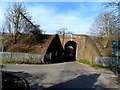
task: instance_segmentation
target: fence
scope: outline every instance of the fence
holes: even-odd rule
[[[38,62],[43,61],[44,55],[42,54],[37,54],[27,53],[23,53],[9,52],[0,52],[0,56],[2,57],[2,60],[11,60],[24,61],[36,61],[34,62],[40,61]]]
[[[120,58],[116,57],[96,57],[96,63],[98,64],[102,64],[104,66],[117,66],[117,64],[120,69]]]

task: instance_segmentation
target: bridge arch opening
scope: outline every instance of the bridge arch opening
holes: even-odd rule
[[[77,43],[74,41],[69,41],[65,44],[64,48],[65,58],[65,60],[70,61],[75,61],[76,59],[76,49]]]

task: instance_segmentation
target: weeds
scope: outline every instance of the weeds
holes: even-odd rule
[[[109,69],[113,71],[117,69],[116,68],[115,66],[104,66],[101,64],[91,63],[90,60],[83,59],[78,62],[89,65],[93,67],[96,67]]]
[[[42,64],[42,62],[40,61],[36,61],[24,60],[17,60],[19,61],[15,60],[4,60],[3,63],[6,64],[6,63],[9,64]]]
[[[83,59],[78,62],[89,65],[93,67],[103,68],[108,69],[114,72],[117,70],[120,71],[120,68],[116,69],[116,66],[104,66],[101,64],[91,63],[90,60]],[[117,81],[118,84],[120,84],[120,75],[118,75],[115,79],[114,77],[115,81]]]

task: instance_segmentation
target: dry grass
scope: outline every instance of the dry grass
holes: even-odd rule
[[[14,38],[11,36],[6,37],[4,40],[5,51],[10,52],[20,52],[29,53],[27,52],[33,53],[40,54],[45,52],[46,48],[49,44],[49,41],[51,41],[51,36],[49,35],[40,35],[26,34],[22,34],[18,36],[17,39],[17,43],[15,44],[13,44]]]

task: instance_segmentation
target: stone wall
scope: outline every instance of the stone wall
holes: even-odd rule
[[[120,69],[120,58],[116,57],[96,57],[96,63],[98,64],[102,64],[104,66],[117,66],[117,64]]]
[[[27,53],[23,53],[9,52],[0,52],[0,56],[2,56],[2,60],[4,61],[5,60],[12,60],[25,61],[34,61],[32,62],[36,61],[35,62],[39,61],[39,62],[43,60],[44,56],[43,54],[37,54]]]

